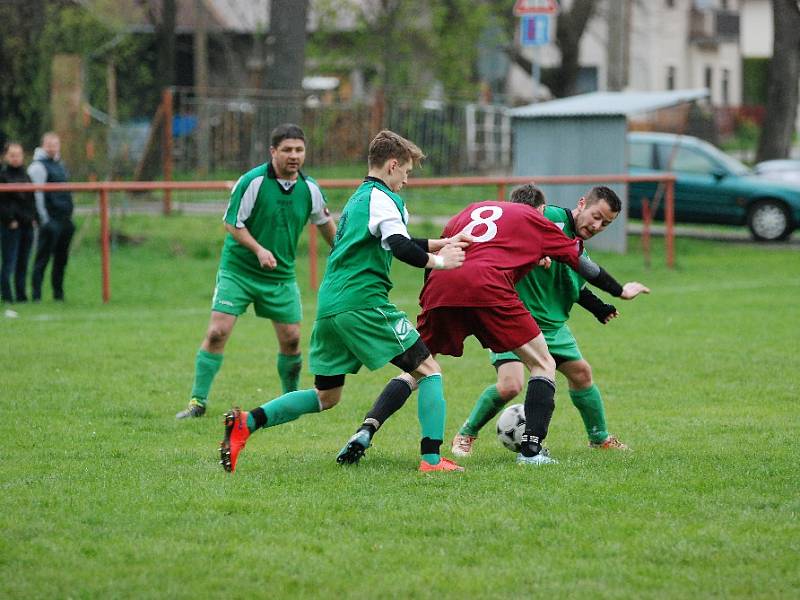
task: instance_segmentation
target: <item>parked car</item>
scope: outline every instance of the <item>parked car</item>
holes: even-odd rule
[[[800,186],[756,176],[748,167],[706,142],[695,137],[661,133],[630,132],[628,136],[628,150],[629,172],[634,175],[673,172],[677,178],[675,186],[675,222],[747,225],[755,239],[769,241],[786,239],[800,222]],[[629,187],[629,215],[635,218],[641,217],[641,201],[643,197],[652,199],[657,183],[631,183]],[[663,200],[655,217],[663,219]]]
[[[790,182],[800,185],[800,160],[784,159],[770,160],[757,163],[754,167],[755,174],[766,178]]]

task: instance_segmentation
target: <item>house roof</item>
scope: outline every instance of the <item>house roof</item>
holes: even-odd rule
[[[699,89],[677,90],[654,92],[594,92],[546,102],[536,103],[512,109],[510,113],[513,118],[546,118],[569,117],[614,116],[624,117],[652,111],[708,97],[710,92],[704,88]]]

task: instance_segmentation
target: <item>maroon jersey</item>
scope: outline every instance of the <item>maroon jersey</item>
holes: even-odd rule
[[[484,201],[470,205],[450,220],[444,229],[443,236],[450,237],[462,231],[473,236],[474,242],[466,248],[466,258],[462,267],[451,270],[436,270],[431,272],[422,290],[420,304],[424,310],[447,306],[458,307],[504,306],[520,302],[514,285],[546,256],[577,268],[579,258],[583,250],[582,241],[568,238],[559,228],[532,207],[519,203]]]

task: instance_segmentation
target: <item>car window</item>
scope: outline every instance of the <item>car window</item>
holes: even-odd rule
[[[672,171],[681,172],[708,174],[712,173],[716,166],[708,157],[691,148],[680,146],[675,154],[672,166]],[[663,169],[667,170],[671,153],[673,149],[671,145],[659,145],[659,161]]]
[[[653,146],[651,143],[643,142],[631,142],[629,145],[629,167],[645,168],[648,169],[652,168],[652,162]]]

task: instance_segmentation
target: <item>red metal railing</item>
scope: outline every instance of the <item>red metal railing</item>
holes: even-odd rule
[[[98,196],[101,230],[102,299],[107,303],[111,298],[110,281],[110,194],[114,192],[131,192],[164,191],[163,212],[168,215],[171,210],[171,191],[228,191],[235,185],[233,181],[165,182],[126,182],[116,181],[37,184],[0,184],[0,193],[8,191],[51,191],[96,192]],[[419,178],[409,181],[409,187],[453,187],[496,186],[498,201],[506,200],[508,187],[532,182],[538,185],[622,183],[643,182],[660,182],[665,185],[664,202],[666,253],[666,263],[669,268],[674,267],[674,188],[675,176],[670,174],[647,176],[614,175],[483,177]],[[315,289],[318,277],[317,258],[317,230],[312,225],[309,230],[310,280]],[[361,183],[362,179],[321,179],[317,181],[323,189],[354,189]],[[644,224],[644,235],[649,241],[649,229],[652,214],[647,213]]]

